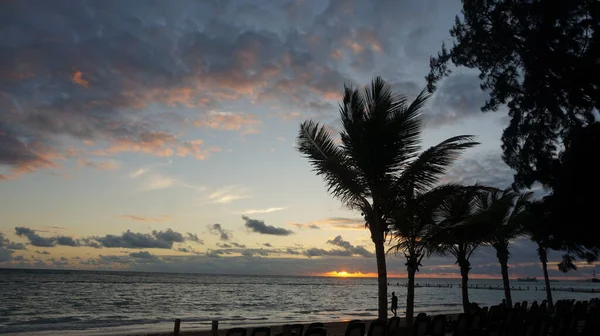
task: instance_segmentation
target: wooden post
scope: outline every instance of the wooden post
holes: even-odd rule
[[[174,336],[179,336],[180,334],[180,327],[181,321],[180,319],[176,319],[175,321],[174,330]]]
[[[218,320],[213,320],[215,321],[212,321],[211,335],[214,336],[218,336]]]

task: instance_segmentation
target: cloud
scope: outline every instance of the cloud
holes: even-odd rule
[[[483,185],[495,187],[503,189],[510,187],[513,181],[514,171],[504,163],[501,157],[501,152],[496,152],[462,159],[458,161],[450,167],[447,173],[441,181],[443,183],[448,183],[450,182],[471,185],[477,183]]]
[[[6,26],[11,27],[11,34],[3,36],[4,47],[0,53],[0,134],[0,164],[10,169],[2,178],[10,178],[39,169],[60,168],[72,144],[79,149],[82,142],[94,143],[94,149],[109,155],[123,153],[204,158],[215,148],[196,139],[187,139],[181,129],[197,121],[203,128],[256,133],[259,118],[245,111],[250,104],[275,103],[288,107],[291,111],[316,111],[315,101],[325,105],[340,98],[343,83],[364,82],[366,77],[381,73],[391,76],[397,73],[397,64],[405,64],[420,74],[426,71],[422,59],[438,46],[439,38],[426,39],[437,32],[447,33],[447,26],[431,28],[432,13],[457,11],[456,4],[424,3],[417,0],[372,2],[364,0],[317,2],[283,2],[273,5],[260,2],[202,2],[181,0],[177,4],[146,2],[133,6],[100,1],[79,3],[67,7],[48,2],[16,2],[6,6]],[[35,25],[29,21],[36,16]]]
[[[129,253],[129,256],[134,258],[147,259],[152,259],[156,258],[156,257],[147,251],[138,251],[140,252],[135,252]]]
[[[204,244],[204,242],[203,240],[199,238],[197,234],[187,232],[186,240],[189,240],[198,243],[202,245]]]
[[[353,255],[357,255],[365,257],[371,257],[375,255],[371,252],[367,250],[362,246],[353,246],[350,242],[346,241],[345,242],[340,234],[333,239],[326,242],[330,244],[343,248],[344,250],[351,251]]]
[[[149,234],[131,232],[130,229],[118,236],[109,234],[101,237],[91,237],[88,239],[98,242],[102,247],[113,248],[119,247],[124,248],[150,248],[169,249],[173,248],[173,244],[177,242],[184,242],[184,235],[169,228],[165,231],[153,231]]]
[[[284,236],[290,235],[294,233],[293,231],[265,224],[264,221],[260,220],[252,219],[246,216],[242,216],[242,218],[245,222],[245,225],[250,231],[262,234]]]
[[[261,123],[259,119],[255,115],[248,113],[219,112],[215,111],[211,111],[206,114],[194,122],[195,126],[218,130],[229,131],[239,131],[243,134],[250,134],[258,132],[258,131],[255,127]]]
[[[158,174],[154,174],[149,177],[144,183],[143,189],[149,191],[165,189],[172,187],[180,182],[176,179],[169,176]]]
[[[129,174],[129,177],[134,178],[140,177],[141,176],[147,173],[150,170],[147,168],[140,168],[135,171]]]
[[[53,247],[56,239],[42,237],[37,234],[32,230],[28,228],[24,227],[15,227],[15,231],[18,236],[25,236],[29,240],[31,245],[41,247]]]
[[[242,212],[244,214],[248,215],[257,214],[261,214],[274,212],[283,210],[289,208],[286,206],[284,207],[275,207],[260,209],[248,209]]]
[[[227,204],[240,199],[250,198],[245,189],[239,186],[231,185],[233,186],[227,186],[220,188],[209,194],[208,198],[214,203]]]
[[[154,222],[158,223],[165,222],[172,220],[172,217],[169,215],[160,215],[153,217],[140,216],[128,214],[123,214],[125,215],[121,215],[118,217],[134,221],[145,222]]]
[[[0,232],[0,248],[8,250],[24,250],[26,249],[24,244],[20,243],[15,243],[4,237],[4,233]]]
[[[455,123],[466,118],[479,117],[483,116],[481,109],[489,95],[480,88],[480,80],[476,73],[457,73],[443,81],[433,97],[430,107],[426,108],[424,113],[425,125],[433,127]]]
[[[330,217],[315,221],[306,223],[287,223],[290,225],[303,229],[311,229],[344,230],[365,230],[364,220],[360,218]]]
[[[29,241],[32,246],[45,247],[52,247],[56,245],[69,246],[74,247],[79,246],[79,241],[69,236],[65,236],[43,237],[39,235],[33,230],[29,228],[23,227],[15,227],[15,233],[19,236],[25,236]]]
[[[232,238],[232,234],[231,232],[224,229],[221,224],[217,223],[216,223],[212,225],[208,225],[208,229],[210,233],[217,235],[219,235],[219,239],[222,241],[228,241]]]
[[[106,171],[119,169],[120,167],[120,163],[116,161],[112,160],[104,161],[92,161],[84,159],[79,159],[77,162],[79,166],[94,168],[94,169]]]

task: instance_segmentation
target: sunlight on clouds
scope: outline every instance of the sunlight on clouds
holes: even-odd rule
[[[289,225],[297,227],[303,229],[314,229],[337,230],[365,230],[365,223],[363,219],[359,218],[351,218],[335,217],[331,217],[311,222],[301,223],[286,223]]]
[[[212,111],[193,123],[195,126],[227,131],[238,131],[242,130],[245,132],[259,132],[250,126],[258,126],[261,122],[255,115],[247,113],[242,113],[222,112]]]
[[[128,214],[124,214],[117,217],[121,218],[140,222],[154,222],[158,223],[165,222],[172,220],[172,217],[169,215],[163,214],[165,215],[159,215],[155,217],[150,217],[140,216]]]
[[[72,81],[77,84],[86,88],[89,88],[89,81],[86,80],[82,78],[83,74],[81,71],[78,70],[74,72],[72,76]]]
[[[210,194],[208,197],[211,201],[216,203],[227,204],[239,199],[243,199],[252,197],[247,193],[245,188],[239,186],[233,185],[231,186],[226,186],[218,189]]]
[[[148,172],[150,170],[147,168],[140,168],[128,175],[132,178],[136,178]]]
[[[152,190],[156,190],[165,189],[173,186],[177,184],[178,180],[172,177],[158,174],[156,174],[146,179],[143,189],[148,191]]]
[[[102,161],[92,161],[84,159],[80,159],[76,162],[79,166],[93,168],[99,170],[115,170],[120,168],[120,163],[114,160]]]
[[[252,214],[261,214],[274,212],[283,210],[288,208],[288,206],[283,206],[285,207],[275,207],[260,209],[248,209],[240,213],[249,215]]]

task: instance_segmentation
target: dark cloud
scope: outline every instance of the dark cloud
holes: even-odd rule
[[[480,81],[476,73],[458,73],[451,76],[442,83],[428,104],[424,113],[425,125],[433,127],[455,123],[466,118],[479,117],[483,116],[481,109],[489,95],[480,89]]]
[[[319,2],[300,2],[288,0],[275,3],[226,1],[216,2],[184,0],[174,3],[145,1],[130,5],[112,1],[96,0],[65,5],[54,1],[17,1],[4,4],[0,18],[7,30],[0,37],[0,139],[0,163],[11,171],[2,178],[10,178],[42,168],[58,167],[58,160],[81,155],[80,151],[67,149],[66,142],[87,140],[93,143],[93,153],[115,153],[127,151],[162,156],[173,155],[203,157],[210,151],[200,144],[182,139],[174,128],[196,118],[198,109],[204,115],[236,98],[257,101],[271,100],[306,111],[330,110],[331,102],[339,99],[343,83],[363,82],[363,78],[382,71],[389,76],[397,72],[397,64],[415,65],[411,59],[418,57],[420,63],[428,47],[423,40],[437,32],[447,33],[447,24],[434,25],[427,18],[449,5],[418,1],[362,0]],[[214,129],[236,129],[208,123]],[[383,71],[382,66],[388,64],[394,71]],[[437,50],[439,38],[430,50]],[[94,161],[83,158],[83,163]]]
[[[225,230],[221,225],[221,224],[216,223],[208,226],[209,232],[216,235],[219,235],[219,239],[223,241],[227,241],[231,239],[232,235],[230,231]]]
[[[357,255],[365,257],[371,257],[375,255],[371,252],[367,250],[362,246],[353,246],[350,242],[346,241],[344,241],[340,234],[333,239],[326,242],[329,244],[331,244],[342,248],[346,250],[351,251],[353,255]]]
[[[358,256],[370,258],[374,256],[374,254],[366,249],[362,246],[355,246],[350,243],[346,241],[339,235],[332,239],[327,241],[327,243],[335,246],[340,247],[337,249],[327,250],[319,248],[310,248],[305,250],[303,254],[310,258],[311,257],[347,257]]]
[[[166,231],[154,231],[150,234],[130,232],[130,229],[118,236],[109,234],[102,237],[90,237],[89,239],[97,242],[104,247],[111,248],[121,247],[124,248],[154,248],[169,249],[173,248],[173,244],[177,242],[183,242],[184,239],[182,234],[171,229],[167,229]]]
[[[10,250],[0,247],[0,263],[8,262],[12,260],[13,260],[12,254],[15,252],[12,250]]]
[[[79,245],[79,242],[71,237],[65,236],[56,236],[58,237],[54,237],[54,239],[57,245],[69,246],[74,247]]]
[[[25,236],[29,240],[31,245],[41,247],[54,247],[56,238],[46,238],[40,236],[32,230],[28,228],[24,227],[15,227],[15,231],[18,236]]]
[[[501,157],[501,152],[496,152],[462,159],[456,162],[448,171],[442,181],[458,183],[467,185],[478,184],[500,188],[502,189],[510,187],[513,181],[514,171],[504,163]]]
[[[3,248],[7,250],[24,250],[26,249],[24,244],[20,243],[15,243],[4,237],[4,233],[0,232],[0,248]]]
[[[199,238],[197,234],[187,232],[187,240],[193,241],[202,245],[204,244],[204,242],[203,240]]]
[[[294,233],[293,231],[265,224],[264,221],[260,220],[252,219],[246,216],[242,216],[242,218],[245,222],[245,225],[250,231],[262,234],[284,236],[290,235]]]
[[[157,230],[152,231],[152,235],[158,240],[168,241],[173,242],[184,242],[184,237],[181,233],[173,231],[173,230],[169,228],[165,231],[155,231]]]
[[[135,252],[129,253],[129,256],[133,258],[146,259],[154,259],[157,257],[146,251],[138,251],[140,252]]]

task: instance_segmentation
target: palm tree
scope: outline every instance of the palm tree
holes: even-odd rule
[[[480,194],[486,191],[485,187],[478,186],[464,186],[457,192],[445,199],[437,211],[438,218],[436,227],[430,235],[429,253],[444,255],[450,254],[454,257],[460,269],[461,277],[461,285],[463,309],[465,313],[469,311],[468,277],[471,269],[470,258],[475,251],[484,243],[485,233],[488,229],[480,218],[482,214],[482,210],[479,204]]]
[[[453,194],[461,191],[461,186],[448,184],[436,187],[422,194],[403,196],[398,199],[399,203],[392,213],[392,224],[391,228],[395,242],[395,245],[390,248],[395,253],[402,252],[406,260],[408,282],[407,287],[407,294],[406,313],[407,325],[411,325],[414,313],[414,299],[415,275],[421,265],[421,262],[428,252],[431,242],[432,232],[436,225],[435,220],[438,209],[448,197],[452,197]]]
[[[339,144],[326,126],[314,121],[306,121],[301,124],[297,140],[298,150],[308,159],[316,174],[324,178],[328,191],[348,208],[361,211],[375,247],[378,277],[378,317],[387,320],[387,275],[384,244],[388,229],[394,190],[408,190],[407,181],[413,182],[413,189],[429,188],[437,182],[439,176],[444,173],[445,169],[462,150],[476,144],[470,136],[460,136],[448,140],[419,156],[421,127],[420,109],[429,97],[423,90],[409,105],[405,97],[392,93],[390,87],[379,76],[361,94],[357,88],[345,87],[343,100],[339,107],[342,124]]]
[[[479,197],[479,203],[483,212],[480,217],[484,221],[488,223],[489,231],[487,242],[496,250],[496,254],[500,265],[506,302],[509,307],[512,307],[512,301],[508,271],[508,262],[510,255],[509,248],[509,244],[511,240],[524,234],[523,227],[527,217],[526,209],[532,194],[531,192],[519,194],[514,192],[509,189],[504,190],[494,189]]]
[[[546,205],[543,201],[532,201],[529,205],[529,215],[527,219],[524,223],[525,232],[529,235],[531,241],[536,242],[538,255],[542,265],[548,305],[551,310],[553,306],[553,301],[549,278],[547,266],[548,258],[548,251],[550,247],[551,234],[547,225],[549,213],[548,213]]]

